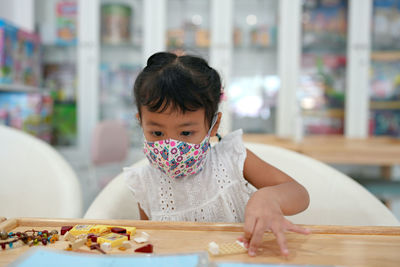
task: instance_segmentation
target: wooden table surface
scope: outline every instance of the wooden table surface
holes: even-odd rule
[[[385,137],[371,137],[363,139],[350,138],[346,138],[342,136],[334,135],[307,136],[301,141],[297,143],[289,139],[280,138],[274,135],[258,134],[243,134],[243,141],[261,143],[278,146],[299,152],[327,163],[348,164],[375,165],[385,166],[400,165],[400,139]]]
[[[295,264],[357,266],[400,266],[400,227],[371,227],[337,226],[313,226],[307,226],[313,233],[307,236],[293,233],[286,234],[290,254],[287,260],[281,256],[274,237],[271,233],[265,233],[262,248],[256,257],[250,257],[246,254],[242,254],[219,257],[209,257],[212,262],[236,262],[282,264]],[[145,231],[150,234],[150,242],[154,247],[154,253],[160,254],[173,253],[184,253],[205,251],[209,242],[213,241],[222,243],[235,241],[242,232],[242,224],[204,223],[176,222],[163,222],[116,220],[57,219],[23,218],[9,219],[0,224],[0,229],[15,232],[29,229],[42,230],[60,229],[63,225],[90,224],[102,224],[128,226],[135,226],[138,233]],[[0,265],[3,266],[8,264],[30,249],[27,245],[23,247],[8,249],[0,251]],[[125,251],[114,249],[108,253],[117,254],[134,254],[133,250],[141,245],[135,244],[132,240],[133,248]],[[65,248],[67,244],[64,240],[51,244],[47,247],[61,250]],[[81,252],[98,254],[98,251],[90,251],[87,247],[79,250]]]
[[[349,138],[339,135],[326,135],[306,136],[304,139],[297,143],[290,139],[279,138],[275,135],[261,134],[243,134],[243,140],[247,142],[252,142],[266,144],[281,147],[295,151],[316,159],[329,164],[364,165],[373,165],[381,167],[381,177],[388,180],[392,177],[392,167],[395,165],[400,165],[400,139],[388,137],[371,137],[363,139]]]

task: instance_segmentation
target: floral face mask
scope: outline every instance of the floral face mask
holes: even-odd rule
[[[168,139],[152,142],[144,141],[144,147],[143,151],[150,163],[171,178],[181,178],[190,175],[198,174],[203,168],[210,146],[210,134],[212,129],[215,124],[217,116],[215,116],[213,120],[212,125],[207,134],[200,144],[189,143],[173,139]]]

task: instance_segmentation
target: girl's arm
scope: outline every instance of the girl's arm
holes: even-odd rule
[[[258,189],[251,197],[247,204],[245,214],[244,235],[243,240],[249,248],[249,255],[253,256],[258,248],[261,244],[264,231],[271,230],[275,235],[282,254],[287,255],[288,253],[284,232],[287,230],[305,234],[309,233],[309,231],[293,224],[284,217],[284,215],[292,215],[300,212],[306,209],[309,204],[309,195],[305,188],[289,176],[271,165],[262,160],[249,150],[247,150],[247,156],[244,165],[244,178]]]
[[[140,215],[140,219],[143,220],[148,220],[148,218],[144,211],[142,210],[139,204],[138,205]]]

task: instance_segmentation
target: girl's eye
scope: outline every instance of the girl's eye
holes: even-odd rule
[[[193,133],[189,131],[184,131],[180,133],[182,134],[181,135],[185,136],[189,136]]]
[[[163,135],[164,134],[160,131],[156,131],[152,132],[153,135],[157,137],[159,137]]]

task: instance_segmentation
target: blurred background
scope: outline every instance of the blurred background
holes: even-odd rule
[[[152,53],[165,50],[202,56],[222,75],[225,93],[221,108],[223,112],[222,135],[241,127],[248,138],[257,138],[297,150],[301,145],[312,143],[322,151],[325,147],[348,148],[359,141],[362,148],[358,153],[378,147],[384,156],[377,155],[367,159],[342,156],[342,160],[332,160],[334,151],[326,157],[315,157],[344,172],[361,183],[389,206],[400,220],[400,156],[379,146],[383,143],[400,147],[400,0],[118,0],[1,0],[0,5],[0,123],[28,132],[55,147],[70,163],[78,175],[84,190],[84,208],[88,206],[96,195],[123,168],[142,158],[142,132],[135,118],[136,108],[133,103],[132,88],[136,76]],[[128,132],[129,140],[128,153],[118,160],[108,162],[94,159],[93,148],[100,145],[102,140],[94,137],[96,127],[103,121],[120,121]]]

